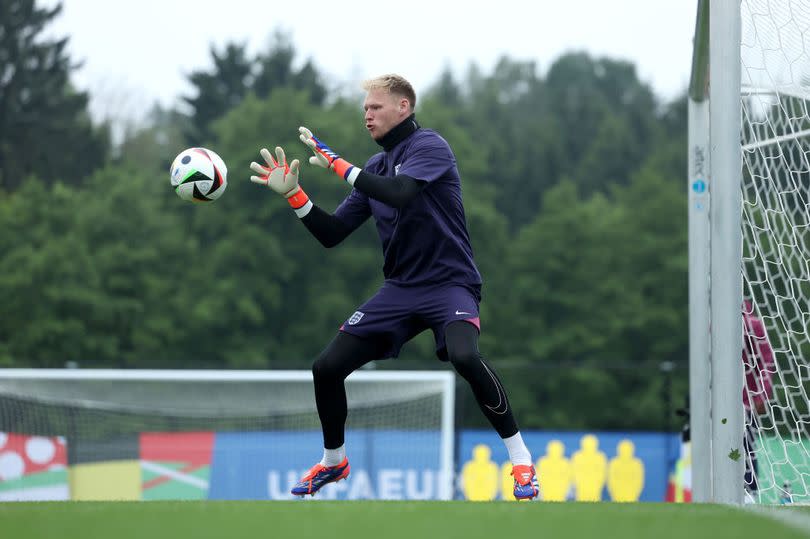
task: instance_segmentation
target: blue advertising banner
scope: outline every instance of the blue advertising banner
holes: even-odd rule
[[[548,501],[664,501],[670,473],[680,453],[680,437],[676,434],[640,432],[572,432],[524,431],[522,436],[533,456],[540,481],[542,499]],[[471,500],[513,500],[511,470],[507,452],[502,441],[493,430],[466,430],[461,432],[457,449],[459,498]]]
[[[347,430],[345,447],[350,448],[349,458],[351,469],[349,480],[326,486],[318,494],[318,499],[386,499],[409,500],[438,498],[440,436],[439,431]],[[322,436],[320,430],[303,432],[217,433],[215,437],[210,478],[209,499],[293,499],[290,490],[305,472],[322,458]]]
[[[638,432],[561,432],[528,431],[521,433],[533,455],[540,479],[542,499],[548,501],[664,501],[669,478],[680,451],[680,440],[677,434]],[[346,441],[351,469],[349,480],[326,486],[316,498],[326,500],[375,499],[417,500],[439,498],[441,480],[439,472],[440,436],[438,431],[359,430],[347,430]],[[320,430],[301,432],[217,433],[214,438],[208,499],[293,499],[289,489],[322,457],[322,439]],[[503,442],[493,430],[463,430],[457,437],[457,470],[455,498],[467,500],[513,500],[511,468]]]

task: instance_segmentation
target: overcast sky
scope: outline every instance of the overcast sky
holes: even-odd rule
[[[185,77],[193,70],[210,67],[210,47],[233,42],[246,43],[251,54],[267,46],[270,34],[278,28],[290,33],[299,64],[311,57],[331,85],[351,86],[366,78],[387,72],[401,73],[413,83],[418,94],[432,84],[446,65],[461,75],[473,61],[487,74],[502,54],[516,60],[535,60],[541,76],[561,53],[580,49],[599,57],[603,56],[635,62],[640,79],[650,84],[661,99],[671,99],[688,86],[697,0],[499,0],[486,2],[357,0],[289,2],[251,0],[204,1],[194,0],[63,0],[63,13],[49,29],[50,34],[70,36],[70,57],[85,63],[73,79],[80,88],[90,91],[94,114],[117,119],[135,117],[156,100],[167,106],[176,104],[179,96],[191,93]],[[41,5],[53,5],[57,0],[38,0]]]

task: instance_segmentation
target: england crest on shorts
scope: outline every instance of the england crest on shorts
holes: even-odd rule
[[[348,324],[351,325],[356,325],[363,317],[364,315],[365,314],[359,311],[356,311],[348,320]]]

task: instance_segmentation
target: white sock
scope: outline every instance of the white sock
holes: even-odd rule
[[[331,467],[336,466],[342,462],[346,455],[345,449],[345,445],[341,445],[338,449],[328,449],[324,448],[324,452],[323,457],[320,464],[327,467]]]
[[[512,465],[531,465],[533,464],[531,455],[522,438],[522,437],[519,431],[515,435],[503,439]]]

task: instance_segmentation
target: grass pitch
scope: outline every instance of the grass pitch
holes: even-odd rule
[[[469,502],[302,501],[292,502],[270,501],[204,501],[164,502],[45,502],[0,504],[0,537],[19,539],[37,538],[60,539],[159,539],[281,538],[424,539],[478,538],[497,539],[516,537],[563,539],[629,539],[633,538],[674,539],[735,539],[749,537],[810,538],[810,513],[806,508],[776,507],[766,510],[779,518],[770,518],[759,513],[724,506],[688,504],[545,503]],[[783,524],[782,520],[799,522],[793,525]]]

